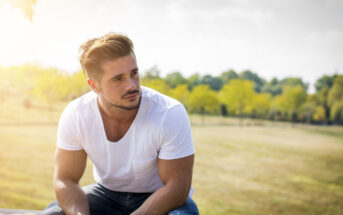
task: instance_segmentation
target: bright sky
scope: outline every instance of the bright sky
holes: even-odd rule
[[[324,74],[343,73],[343,0],[182,0],[165,1],[159,0],[37,0],[32,21],[25,17],[21,11],[6,4],[7,0],[0,0],[0,65],[14,65],[29,62],[38,62],[45,66],[51,66],[70,71],[81,69],[78,60],[78,46],[88,39],[99,36],[111,31],[125,33],[133,40],[140,70],[143,71],[157,65],[164,75],[173,71],[180,71],[187,77],[194,73],[217,75],[228,69],[239,71],[249,69],[270,81],[272,77],[282,78],[291,76],[301,78],[312,85],[310,91],[313,91],[313,83]]]

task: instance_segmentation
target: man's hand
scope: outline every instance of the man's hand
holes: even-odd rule
[[[58,202],[65,213],[69,215],[89,215],[89,207],[87,198],[85,194],[79,185],[79,181],[83,174],[86,166],[87,156],[86,152],[84,150],[72,151],[68,151],[57,147],[55,154],[55,160],[54,183],[54,188]]]
[[[159,189],[146,200],[137,210],[132,213],[132,215],[141,215],[145,214],[154,215],[160,215],[165,214],[172,210],[181,206],[186,203],[191,185],[194,159],[194,155],[182,158],[171,160],[166,160],[158,159],[158,166],[159,174],[164,186]]]

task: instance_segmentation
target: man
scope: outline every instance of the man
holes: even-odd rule
[[[42,214],[114,215],[125,214],[139,215],[144,214],[198,214],[197,206],[190,197],[193,164],[194,160],[194,150],[189,120],[184,107],[177,101],[146,87],[141,87],[132,41],[126,36],[119,34],[109,34],[86,42],[80,48],[81,53],[80,62],[88,77],[87,81],[92,91],[71,102],[65,109],[59,121],[57,144],[55,156],[54,188],[57,200],[47,207]],[[85,169],[87,155],[92,160],[94,177],[97,183],[81,188],[79,182]]]

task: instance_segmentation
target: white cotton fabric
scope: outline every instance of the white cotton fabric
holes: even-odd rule
[[[153,192],[163,186],[158,174],[157,159],[176,159],[188,156],[194,154],[194,149],[189,120],[185,108],[181,103],[154,90],[142,86],[142,97],[140,107],[134,120],[127,132],[119,141],[115,142],[108,141],[104,128],[103,123],[97,102],[97,94],[92,91],[69,103],[62,115],[59,122],[57,140],[57,146],[65,150],[85,150],[89,157],[93,163],[93,172],[95,180],[107,188],[115,191],[126,192]]]

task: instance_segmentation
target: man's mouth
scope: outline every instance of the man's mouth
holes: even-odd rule
[[[135,97],[139,94],[137,93],[133,93],[135,94],[131,94],[124,97],[124,99],[132,99],[137,98]]]
[[[133,90],[133,91],[126,93],[120,97],[122,97],[122,99],[126,99],[131,100],[136,99],[136,98],[139,94],[139,90]]]

